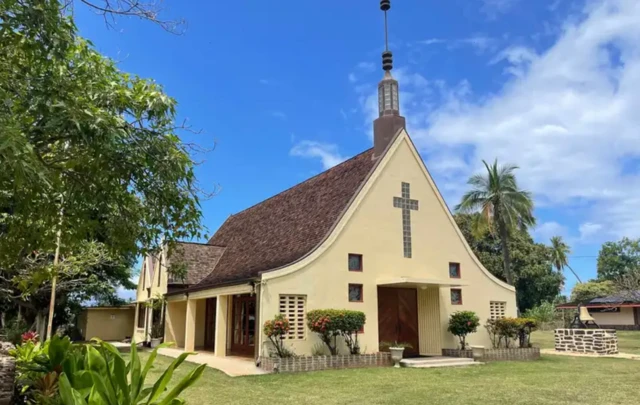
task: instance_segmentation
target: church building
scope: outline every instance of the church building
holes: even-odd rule
[[[480,262],[469,247],[405,127],[405,119],[400,113],[398,82],[392,76],[392,55],[387,46],[382,55],[384,75],[378,86],[379,117],[373,123],[373,146],[348,160],[262,202],[230,216],[207,243],[180,242],[170,256],[166,250],[157,257],[144,258],[138,289],[135,334],[136,341],[147,340],[155,322],[164,322],[164,340],[188,351],[207,351],[219,356],[247,356],[257,359],[269,355],[270,342],[262,333],[262,324],[279,313],[285,315],[291,323],[291,331],[286,337],[286,346],[299,355],[310,355],[321,342],[306,326],[306,312],[315,309],[344,309],[364,311],[367,322],[358,337],[363,352],[379,352],[380,341],[411,343],[404,355],[441,355],[442,348],[458,348],[458,340],[447,331],[449,316],[456,311],[469,310],[477,313],[483,326],[487,319],[516,315],[515,289],[492,275]],[[489,335],[482,326],[467,339],[470,344],[490,347]],[[159,294],[165,295],[166,305],[161,316],[143,304]],[[179,280],[170,277],[167,270],[172,266],[183,266],[187,273]],[[385,13],[385,27],[389,0],[383,0],[380,7]]]

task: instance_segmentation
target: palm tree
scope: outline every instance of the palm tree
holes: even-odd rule
[[[497,230],[501,243],[505,278],[508,284],[514,285],[511,268],[511,262],[508,244],[510,233],[514,228],[524,228],[535,225],[535,219],[533,215],[533,209],[534,205],[531,194],[518,188],[514,172],[518,167],[514,165],[499,166],[496,159],[492,165],[483,160],[487,173],[473,175],[467,182],[473,189],[464,194],[460,204],[454,208],[459,212],[480,212],[480,225],[486,227],[492,233]]]
[[[561,236],[555,236],[551,238],[551,253],[552,257],[551,260],[554,267],[561,273],[564,267],[568,267],[580,284],[582,282],[577,274],[568,264],[568,257],[571,253],[571,249],[563,240]]]

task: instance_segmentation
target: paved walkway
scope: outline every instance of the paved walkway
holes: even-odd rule
[[[640,355],[633,354],[627,353],[620,353],[613,355],[602,355],[581,353],[569,352],[557,351],[554,349],[541,349],[541,354],[558,355],[564,356],[579,357],[602,358],[617,358],[635,360],[640,360]]]
[[[226,357],[216,357],[213,353],[203,352],[186,357],[186,361],[192,362],[198,364],[205,364],[210,367],[221,371],[231,377],[267,374],[267,372],[255,366],[254,360],[250,358],[234,357],[230,356]],[[175,358],[182,354],[184,350],[173,348],[163,348],[158,351],[159,354]]]

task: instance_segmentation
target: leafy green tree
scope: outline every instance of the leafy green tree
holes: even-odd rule
[[[4,164],[0,176],[0,269],[3,281],[31,275],[21,268],[34,252],[61,258],[61,262],[75,255],[85,243],[100,242],[110,256],[130,258],[157,248],[161,240],[171,244],[176,240],[201,237],[200,190],[196,182],[191,154],[193,147],[180,141],[181,125],[175,124],[176,102],[164,93],[159,84],[119,71],[113,62],[95,51],[90,43],[79,36],[71,17],[64,14],[64,5],[54,0],[7,0],[0,3],[0,116],[0,160]],[[55,291],[58,272],[55,265],[50,267],[51,290]],[[33,285],[35,278],[18,284]]]
[[[457,311],[451,315],[448,324],[448,331],[459,339],[461,351],[467,349],[466,341],[466,337],[468,334],[475,333],[480,324],[480,320],[476,313],[472,311]]]
[[[455,211],[464,213],[477,212],[481,213],[477,226],[486,228],[491,232],[495,232],[500,236],[503,259],[504,274],[507,283],[514,285],[514,279],[511,266],[511,254],[509,248],[509,238],[514,229],[521,229],[535,224],[533,213],[534,206],[531,194],[518,188],[514,171],[519,167],[512,165],[498,166],[497,160],[491,165],[483,160],[487,173],[474,175],[468,180],[468,184],[472,186],[472,190],[465,193],[459,205],[455,207]]]
[[[609,295],[614,293],[614,283],[608,279],[603,281],[589,281],[584,283],[576,284],[571,293],[571,301],[580,303],[589,301],[595,298]]]
[[[613,281],[623,276],[631,269],[640,268],[640,239],[630,239],[624,236],[620,241],[614,242],[607,242],[603,244],[598,255],[597,268],[598,280],[609,280]]]
[[[568,257],[571,253],[571,249],[563,240],[561,236],[555,236],[551,238],[551,259],[554,266],[558,271],[558,272],[562,272],[565,267],[569,268],[580,284],[582,282],[576,272],[569,266],[568,261]]]
[[[551,249],[543,244],[535,243],[526,229],[514,229],[508,242],[512,258],[512,265],[518,308],[523,312],[546,301],[553,301],[560,292],[564,278],[562,274],[553,270],[551,262]],[[458,214],[453,215],[457,224],[474,253],[485,267],[498,278],[506,280],[504,270],[502,250],[502,243],[498,235],[493,234],[485,229],[482,233],[473,227],[477,220],[473,218],[481,214]]]

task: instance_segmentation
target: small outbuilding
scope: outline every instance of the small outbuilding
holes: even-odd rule
[[[93,338],[98,338],[107,341],[120,341],[132,338],[135,315],[135,304],[119,306],[85,307],[79,316],[77,325],[81,333],[83,340],[87,341]]]
[[[561,304],[556,307],[558,309],[577,309],[579,305],[587,309],[600,328],[623,330],[640,330],[640,290],[635,293],[625,297],[614,295],[595,298],[586,302],[576,302]]]

